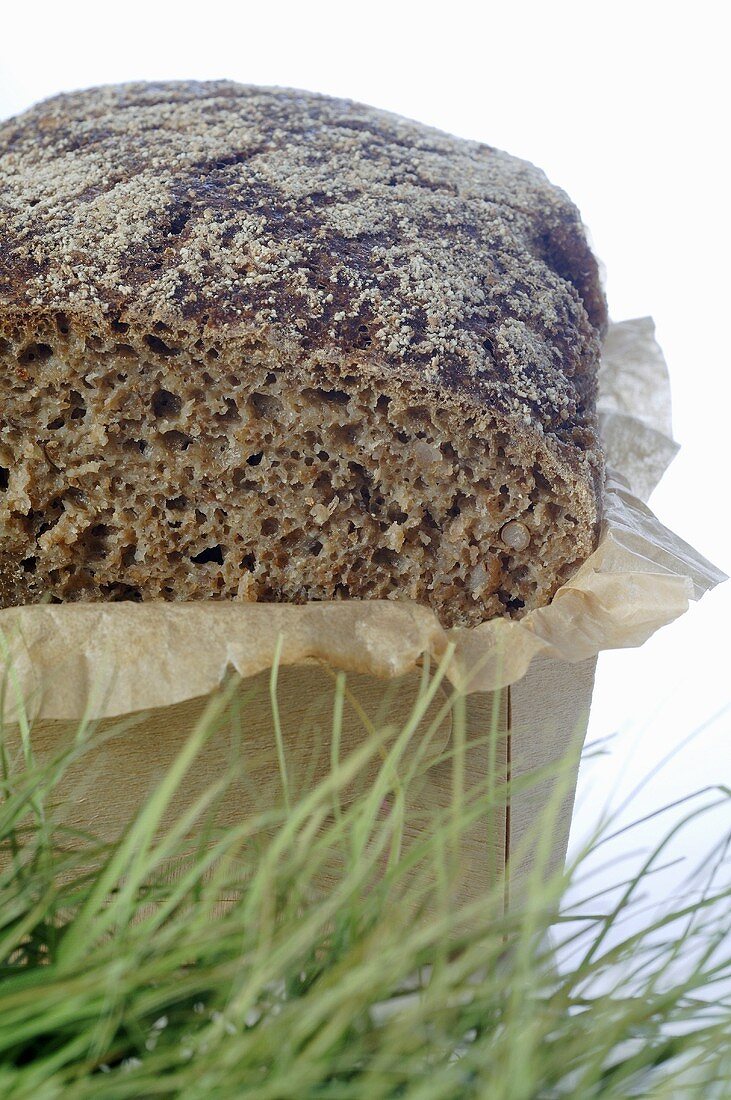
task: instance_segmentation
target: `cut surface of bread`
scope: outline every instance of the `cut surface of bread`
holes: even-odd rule
[[[602,461],[594,410],[599,347],[607,316],[597,270],[575,208],[537,169],[506,154],[346,101],[298,92],[215,83],[130,85],[56,97],[0,128],[0,606],[54,600],[115,600],[411,598],[432,607],[445,625],[473,625],[497,615],[517,616],[546,603],[595,546],[601,514]]]

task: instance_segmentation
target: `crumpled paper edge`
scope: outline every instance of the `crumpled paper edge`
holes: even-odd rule
[[[474,628],[443,629],[431,610],[410,601],[332,601],[302,605],[217,602],[38,605],[0,610],[0,641],[6,669],[0,711],[8,722],[23,711],[36,718],[73,719],[115,716],[174,704],[214,691],[231,668],[245,678],[272,667],[320,660],[342,670],[392,678],[414,669],[427,655],[434,663],[443,662],[448,680],[465,692],[496,690],[520,679],[538,655],[576,663],[606,649],[639,646],[659,628],[686,612],[687,607],[726,576],[659,522],[644,502],[679,448],[672,438],[669,380],[651,319],[641,318],[610,326],[600,372],[599,418],[609,464],[603,526],[598,547],[548,604],[517,621],[496,619]]]
[[[597,407],[600,429],[609,466],[621,471],[635,496],[646,502],[680,448],[673,438],[670,380],[664,356],[655,338],[655,327],[652,318],[644,317],[611,325],[604,342],[599,377],[599,392]]]

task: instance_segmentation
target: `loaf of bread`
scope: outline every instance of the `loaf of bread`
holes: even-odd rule
[[[409,598],[431,606],[445,625],[472,625],[498,615],[517,616],[546,603],[595,546],[601,513],[603,468],[595,415],[597,366],[607,307],[577,209],[536,167],[501,152],[352,102],[278,88],[188,82],[133,84],[59,96],[0,126],[0,605],[53,601],[228,599],[295,602],[351,598]]]

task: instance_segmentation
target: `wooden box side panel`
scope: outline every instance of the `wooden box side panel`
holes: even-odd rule
[[[209,702],[209,697],[199,697],[177,705],[95,723],[88,748],[64,776],[63,805],[58,809],[67,823],[90,828],[105,840],[113,838],[161,781],[178,756]],[[233,780],[218,811],[217,824],[227,825],[258,809],[283,803],[283,785],[277,756],[268,671],[241,682],[225,716],[217,725],[179,789],[167,819],[177,815],[227,772]],[[331,766],[331,736],[335,690],[334,675],[316,665],[280,669],[277,698],[291,798],[295,798],[328,774]],[[347,677],[340,743],[342,758],[359,746],[367,735],[366,723],[398,730],[408,718],[419,690],[419,676],[414,673],[388,683],[369,676],[352,674]],[[43,719],[32,724],[31,741],[37,760],[49,759],[74,743],[78,723]],[[406,763],[418,747],[425,767],[443,753],[451,732],[451,715],[444,717],[424,751],[423,735],[436,716],[444,698],[443,692],[429,707],[405,755]],[[363,771],[361,785],[373,778],[382,760],[378,755]],[[18,732],[5,738],[11,751],[21,752]],[[354,796],[356,789],[345,789],[344,800]]]
[[[561,867],[565,860],[579,768],[579,760],[588,724],[596,667],[596,657],[577,664],[541,659],[534,661],[525,677],[509,688],[509,742],[511,789],[508,829],[508,872],[511,891],[515,893],[539,860],[546,878]],[[542,769],[549,773],[543,779],[529,780],[531,774]],[[541,829],[542,822],[549,827]]]
[[[201,697],[173,706],[96,723],[89,746],[65,774],[56,816],[64,825],[108,842],[114,841],[173,765],[210,699]],[[215,806],[214,831],[234,826],[252,813],[283,804],[283,787],[278,762],[267,671],[241,683],[225,718],[194,761],[160,827],[164,829],[225,774],[231,777],[224,796]],[[478,786],[484,791],[490,765],[504,776],[508,694],[475,696],[467,699],[463,753],[458,754],[452,736],[452,714],[444,712],[448,692],[441,687],[410,741],[402,762],[407,769],[420,753],[418,772],[408,791],[404,846],[421,838],[453,805],[456,761],[462,772],[467,797]],[[335,678],[330,670],[314,664],[280,669],[277,696],[291,798],[296,799],[329,773]],[[391,682],[352,673],[347,677],[341,741],[341,760],[359,746],[367,735],[366,724],[398,731],[409,718],[420,687],[420,674],[412,673]],[[462,836],[459,851],[449,853],[452,898],[466,901],[480,895],[505,867],[505,811],[486,805],[484,814]],[[77,723],[41,719],[32,726],[31,741],[37,760],[49,760],[73,744]],[[379,754],[363,771],[357,783],[344,791],[344,802],[373,782],[383,759]],[[19,733],[5,738],[11,756],[22,760]],[[424,749],[426,731],[436,723],[436,730]],[[498,719],[491,741],[487,736]]]
[[[511,888],[529,872],[536,855],[531,838],[556,786],[551,779],[512,792],[509,808],[500,789],[509,767],[514,781],[536,768],[549,767],[583,742],[591,699],[595,661],[574,665],[536,660],[524,680],[499,693],[479,693],[465,699],[465,735],[461,757],[450,714],[443,720],[424,755],[419,775],[412,786],[407,809],[406,843],[423,835],[452,804],[457,759],[466,793],[480,786],[486,812],[462,835],[460,851],[454,853],[454,901],[483,896],[509,859]],[[103,841],[113,840],[166,774],[207,704],[205,697],[174,706],[97,724],[95,742],[65,777],[63,804],[57,810],[65,824],[90,832]],[[215,828],[232,826],[254,811],[282,803],[283,789],[277,761],[267,672],[242,682],[228,720],[208,742],[185,779],[163,826],[187,807],[226,772],[232,776],[226,794],[216,808]],[[329,772],[334,682],[333,673],[316,665],[280,669],[278,699],[291,794],[296,798]],[[358,674],[346,677],[348,694],[343,715],[342,756],[358,746],[366,735],[362,715],[379,728],[388,723],[396,731],[409,715],[419,690],[420,676],[413,673],[391,683]],[[546,870],[559,867],[565,859],[579,754],[563,778],[564,787],[550,833]],[[41,720],[32,727],[32,745],[39,759],[49,758],[74,739],[74,723]],[[441,689],[405,754],[421,751],[423,735],[447,697]],[[361,789],[374,779],[380,758],[361,776]]]

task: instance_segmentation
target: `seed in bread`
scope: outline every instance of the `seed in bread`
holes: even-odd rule
[[[602,459],[595,418],[597,364],[606,311],[596,266],[575,207],[537,168],[506,154],[355,103],[302,92],[214,82],[124,85],[55,97],[0,128],[0,606],[42,600],[310,600],[407,597],[431,606],[444,624],[474,624],[497,615],[517,616],[546,603],[595,546],[601,513]]]

